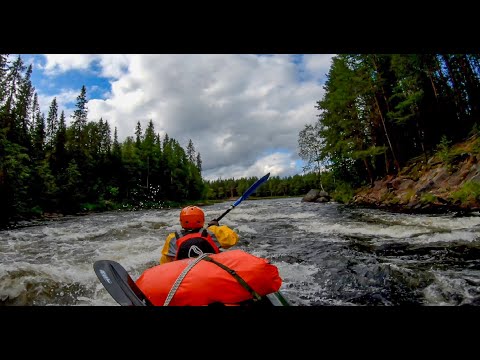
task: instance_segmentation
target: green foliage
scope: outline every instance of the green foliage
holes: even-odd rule
[[[30,191],[32,171],[30,167],[30,158],[26,153],[24,148],[17,144],[10,142],[0,135],[0,148],[2,155],[0,158],[0,185],[2,189],[2,207],[8,217],[13,217],[17,214],[28,213],[31,206]]]
[[[437,154],[441,161],[446,164],[450,164],[453,157],[450,148],[451,141],[449,140],[448,139],[446,135],[443,135],[439,144],[437,147]]]
[[[84,210],[82,211],[94,211],[98,210],[100,206],[97,204],[83,203],[79,206]]]
[[[415,189],[411,189],[407,191],[401,199],[402,202],[406,203],[410,202],[411,198],[415,196],[416,192],[416,190]]]
[[[116,198],[117,198],[120,192],[119,193],[119,189],[120,188],[116,187],[109,186],[107,190],[111,197],[115,199]]]
[[[431,204],[436,202],[438,197],[430,193],[422,193],[420,199],[420,203],[425,204]]]
[[[387,148],[386,146],[372,146],[368,148],[369,149],[352,151],[351,155],[353,159],[360,159],[362,160],[376,157],[377,156],[384,154],[386,152]]]
[[[471,153],[476,156],[480,154],[480,133],[477,135],[473,135],[473,140],[471,144]]]
[[[92,212],[97,212],[113,210],[114,210],[120,207],[119,206],[112,202],[107,200],[100,200],[99,202],[95,203],[84,203],[80,204],[80,207],[81,211]]]
[[[34,207],[30,210],[30,214],[33,216],[39,217],[40,216],[43,214],[43,210],[40,206],[36,206]]]
[[[466,181],[460,189],[452,193],[450,197],[453,202],[459,201],[464,204],[480,199],[480,182],[476,181]]]
[[[353,199],[355,192],[354,188],[348,183],[340,181],[337,185],[331,196],[332,196],[332,199],[338,202],[346,204],[350,203]]]
[[[395,199],[396,197],[394,193],[389,191],[388,191],[384,193],[383,193],[380,199],[383,203],[385,203],[390,204],[395,203]]]
[[[480,127],[478,123],[474,123],[472,128],[470,132],[469,131],[468,136],[474,136],[478,137],[480,134]]]
[[[336,186],[335,175],[332,171],[323,171],[321,175],[321,180],[325,191],[330,193],[334,190]],[[299,188],[295,193],[295,195],[299,195],[303,193],[304,189],[303,188]],[[301,181],[297,181],[297,185],[301,185]]]

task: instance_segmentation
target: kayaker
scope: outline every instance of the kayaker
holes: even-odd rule
[[[166,239],[161,253],[160,264],[191,257],[196,257],[204,253],[220,253],[220,248],[227,249],[235,245],[238,240],[238,234],[226,225],[220,225],[216,219],[209,222],[206,228],[204,228],[205,219],[205,215],[202,209],[196,206],[187,206],[182,209],[180,213],[180,222],[181,228],[169,234]]]

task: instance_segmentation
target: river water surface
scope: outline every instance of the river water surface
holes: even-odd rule
[[[278,267],[282,282],[281,291],[293,306],[318,306],[473,305],[480,305],[480,214],[458,216],[454,214],[438,215],[414,215],[390,213],[381,210],[354,208],[334,203],[321,204],[301,202],[301,197],[261,200],[245,200],[224,217],[220,223],[229,226],[239,233],[240,239],[237,247],[257,256],[267,258]],[[46,306],[70,305],[89,306],[118,306],[99,281],[93,270],[93,263],[100,259],[118,261],[135,281],[147,268],[157,265],[166,236],[179,221],[179,209],[111,212],[64,218],[8,230],[0,231],[0,304],[8,306],[23,305]],[[222,214],[232,204],[221,203],[204,207],[207,221]]]

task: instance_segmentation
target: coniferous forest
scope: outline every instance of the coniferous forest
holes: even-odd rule
[[[132,127],[132,135],[120,143],[117,137],[117,129],[112,129],[107,120],[88,121],[87,96],[85,85],[79,92],[73,114],[67,120],[54,97],[46,115],[40,111],[37,95],[31,81],[32,66],[26,66],[20,56],[10,62],[7,54],[2,54],[0,60],[0,226],[21,219],[27,219],[49,213],[72,214],[93,210],[156,208],[204,199],[220,200],[242,195],[262,174],[257,177],[237,179],[227,177],[214,181],[204,181],[201,176],[202,160],[191,139],[184,150],[177,141],[166,134],[162,137],[156,133],[152,119],[144,130],[139,120]],[[262,196],[300,194],[315,184],[315,176],[294,176],[292,191],[279,183],[285,181],[274,177],[255,194]]]
[[[53,98],[47,114],[41,113],[37,95],[31,81],[32,66],[26,66],[21,57],[9,61],[8,54],[0,54],[0,225],[19,219],[29,218],[48,213],[72,214],[90,210],[157,208],[170,204],[205,199],[221,200],[238,197],[261,176],[237,179],[229,178],[207,181],[202,178],[202,160],[191,139],[185,149],[173,138],[157,134],[151,118],[143,130],[140,121],[132,118],[132,134],[122,142],[118,140],[116,128],[112,129],[106,119],[88,120],[87,95],[85,85],[80,89],[74,112],[68,120]],[[319,187],[331,193],[336,200],[349,200],[342,195],[385,176],[397,174],[402,167],[413,159],[425,160],[442,145],[458,142],[478,132],[480,109],[480,54],[342,54],[334,57],[327,78],[324,97],[315,104],[319,114],[316,122],[307,125],[298,133],[299,155],[305,162],[305,174],[282,178],[273,176],[255,192],[255,196],[302,196],[312,188]]]
[[[389,175],[395,176],[410,161],[424,161],[438,150],[462,141],[469,136],[479,134],[480,108],[480,54],[342,54],[334,57],[326,81],[324,98],[318,101],[316,107],[319,111],[317,122],[312,125],[306,125],[299,135],[300,155],[311,169],[328,173],[330,179],[337,179],[336,188],[354,189],[364,185],[372,185],[374,181]],[[331,182],[323,185],[330,190]]]

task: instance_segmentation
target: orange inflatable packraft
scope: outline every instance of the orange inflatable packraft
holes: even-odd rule
[[[141,276],[137,279],[136,284],[151,302],[157,306],[163,306],[167,297],[176,281],[186,267],[196,260],[198,261],[187,273],[170,299],[168,306],[200,306],[218,302],[225,304],[232,304],[247,300],[252,298],[252,294],[236,280],[234,276],[214,263],[203,259],[199,261],[195,258],[187,258],[155,266],[143,272]],[[233,270],[256,292],[261,296],[278,291],[282,283],[277,267],[265,259],[257,257],[241,250],[237,249],[209,255],[209,257]]]

